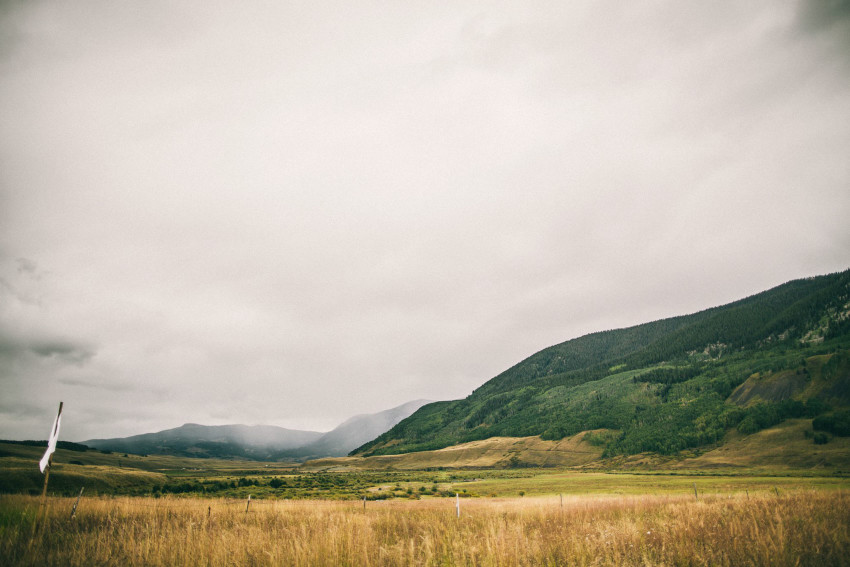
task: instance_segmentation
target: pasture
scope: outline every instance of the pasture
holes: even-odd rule
[[[692,494],[588,495],[461,499],[461,517],[456,516],[455,498],[366,502],[317,500],[264,500],[248,502],[236,499],[120,497],[84,498],[74,520],[69,517],[74,498],[48,498],[45,516],[32,534],[40,498],[26,495],[0,495],[0,554],[6,565],[359,565],[810,565],[846,565],[850,552],[850,499],[844,490],[809,490],[746,492],[707,495],[696,500]]]
[[[587,470],[564,468],[379,470],[300,467],[245,461],[222,461],[58,451],[51,474],[46,505],[41,510],[40,485],[44,479],[35,466],[40,448],[3,444],[0,459],[0,557],[5,565],[518,565],[846,565],[850,553],[850,479],[843,471],[766,468],[758,471],[741,469]],[[80,489],[86,489],[73,520],[70,512]],[[455,493],[459,495],[461,514],[457,517]]]

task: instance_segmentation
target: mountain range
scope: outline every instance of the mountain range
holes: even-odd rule
[[[797,280],[719,307],[630,327],[593,333],[543,349],[487,381],[464,399],[438,402],[416,401],[375,414],[355,416],[328,433],[290,430],[268,426],[203,426],[191,423],[169,430],[119,439],[93,439],[83,443],[97,449],[146,454],[301,461],[348,454],[359,457],[378,457],[436,450],[489,440],[487,447],[501,447],[499,439],[532,439],[523,443],[558,442],[569,453],[578,442],[588,458],[617,459],[645,453],[666,456],[717,449],[732,440],[739,446],[747,446],[746,437],[785,423],[811,446],[827,444],[836,437],[850,437],[850,275],[849,271]],[[506,466],[523,466],[522,450],[512,449],[496,460]],[[831,444],[839,450],[844,441]]]
[[[428,402],[427,400],[416,400],[378,413],[360,415],[350,418],[328,433],[287,429],[282,427],[263,425],[227,425],[211,426],[188,423],[176,428],[121,438],[93,439],[82,442],[86,446],[105,451],[141,454],[157,454],[204,458],[235,458],[270,461],[283,460],[302,460],[309,458],[341,456],[384,432]]]
[[[372,441],[351,452],[358,456],[390,455],[438,449],[489,438],[538,436],[544,440],[559,440],[585,431],[585,441],[601,449],[603,458],[648,452],[670,456],[687,449],[718,447],[732,434],[749,435],[791,419],[808,420],[805,433],[812,443],[826,443],[834,436],[850,435],[850,270],[839,273],[797,280],[723,306],[627,328],[594,333],[544,349],[489,380],[464,399],[428,404]]]
[[[344,456],[356,448],[382,434],[423,406],[431,402],[427,400],[415,400],[394,408],[373,414],[362,414],[350,418],[334,429],[321,435],[318,439],[289,451],[283,451],[282,456],[300,459],[330,456]]]

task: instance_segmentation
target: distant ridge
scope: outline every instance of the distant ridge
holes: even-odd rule
[[[83,444],[96,449],[130,453],[172,455],[205,458],[209,457],[230,458],[242,458],[264,460],[272,459],[279,453],[312,442],[322,437],[321,432],[293,430],[269,425],[230,425],[208,426],[191,423],[187,423],[179,427],[162,431],[137,435],[124,438],[94,439],[82,442]]]
[[[365,443],[387,431],[395,425],[412,414],[422,406],[433,402],[429,400],[415,400],[399,406],[373,414],[361,414],[348,419],[333,430],[324,434],[317,440],[286,453],[301,459],[308,458],[333,457],[343,456]]]
[[[417,400],[374,414],[365,414],[352,417],[328,433],[295,430],[265,425],[228,425],[210,426],[188,423],[176,428],[122,438],[92,439],[81,443],[95,449],[127,453],[169,455],[202,458],[230,458],[264,460],[303,460],[307,458],[336,457],[345,455],[357,447],[383,433],[425,404],[431,403],[427,400]]]

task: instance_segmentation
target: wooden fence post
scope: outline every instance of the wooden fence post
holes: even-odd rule
[[[84,487],[81,487],[81,489],[75,502],[72,508],[71,515],[71,519],[74,519],[79,502],[84,490]]]

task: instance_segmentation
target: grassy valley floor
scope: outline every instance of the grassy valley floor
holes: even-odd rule
[[[74,520],[69,517],[73,498],[49,498],[45,518],[33,538],[33,522],[39,507],[39,497],[12,495],[0,496],[0,554],[6,565],[361,565],[365,566],[416,565],[845,565],[850,553],[850,499],[844,490],[800,490],[775,493],[717,493],[696,499],[691,495],[588,496],[463,499],[458,518],[454,499],[397,500],[366,503],[351,501],[253,501],[247,513],[245,501],[191,498],[85,498]]]
[[[675,459],[640,456],[607,461],[608,470],[593,470],[601,462],[588,459],[595,449],[580,436],[557,443],[531,438],[500,438],[417,455],[324,460],[297,467],[287,464],[56,451],[44,513],[40,511],[42,476],[36,467],[42,448],[0,443],[0,528],[0,557],[4,565],[368,565],[846,565],[850,550],[850,478],[843,468],[844,439],[816,448],[804,462],[776,460],[784,443],[802,454],[804,422],[789,424],[733,440],[717,449]],[[486,463],[502,464],[514,457],[533,466],[511,468],[473,467]],[[545,467],[541,463],[575,458],[573,467]],[[72,520],[73,495],[86,488]]]

